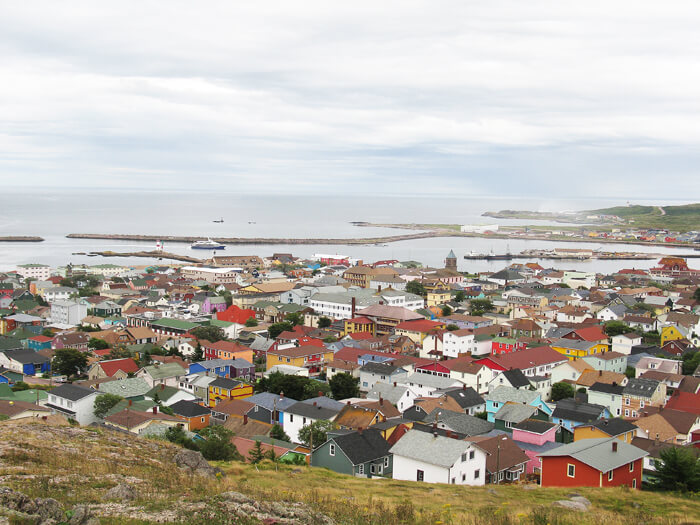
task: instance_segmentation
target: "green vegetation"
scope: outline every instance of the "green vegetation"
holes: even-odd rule
[[[470,302],[470,311],[471,315],[478,316],[483,315],[484,313],[493,311],[494,307],[493,303],[487,299],[472,299]]]
[[[293,331],[293,324],[287,320],[283,322],[275,323],[271,324],[268,330],[268,334],[270,338],[274,339],[280,334],[285,331]]]
[[[255,317],[251,317],[246,320],[245,325],[247,327],[254,327],[258,325],[258,322],[256,318]]]
[[[100,418],[104,418],[107,412],[111,409],[123,399],[122,397],[114,394],[100,394],[95,400],[94,405],[94,414]]]
[[[52,370],[60,374],[69,377],[76,375],[80,375],[86,367],[88,362],[88,358],[87,354],[78,350],[69,348],[65,348],[56,350],[52,362]]]
[[[359,378],[356,378],[347,373],[337,373],[329,381],[330,389],[334,399],[338,400],[343,399],[356,397],[360,397]]]
[[[327,328],[331,326],[332,324],[332,320],[327,317],[323,316],[319,318],[318,323],[318,328]]]
[[[269,392],[277,394],[283,393],[289,397],[300,401],[312,398],[317,396],[321,393],[325,395],[331,392],[330,386],[326,383],[301,376],[293,376],[275,372],[266,377],[261,378],[257,383],[255,388],[256,392]]]
[[[558,401],[562,399],[571,398],[575,397],[575,389],[571,384],[563,382],[559,382],[552,385],[552,401]]]
[[[636,228],[657,228],[683,232],[700,229],[700,202],[686,205],[674,206],[664,206],[663,210],[657,206],[622,206],[593,210],[587,213],[610,215],[616,215],[631,222]]]
[[[427,292],[424,286],[421,282],[417,280],[413,280],[408,282],[406,286],[406,292],[421,296],[426,298]]]
[[[278,440],[287,442],[291,442],[290,437],[285,433],[283,429],[280,425],[276,423],[272,427],[269,434],[270,438]]]
[[[674,490],[684,492],[696,492],[700,491],[700,459],[694,450],[671,447],[665,449],[660,452],[661,460],[654,460],[656,471],[654,474],[654,479],[656,487],[666,490]]]
[[[314,448],[327,441],[327,433],[336,428],[333,422],[325,420],[320,420],[311,423],[311,424],[303,426],[299,431],[299,439],[302,444],[313,449]]]
[[[223,340],[226,340],[226,337],[223,331],[220,327],[212,326],[200,326],[190,330],[190,333],[199,339],[204,339],[213,343]]]

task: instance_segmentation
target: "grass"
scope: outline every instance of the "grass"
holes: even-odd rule
[[[135,485],[139,497],[133,502],[117,505],[109,511],[103,506],[96,508],[102,523],[113,525],[141,525],[154,522],[169,514],[172,522],[197,524],[242,523],[231,519],[217,502],[217,495],[230,491],[240,492],[262,501],[283,502],[303,502],[332,517],[340,524],[356,525],[443,524],[546,525],[595,525],[700,523],[700,499],[678,495],[619,489],[575,489],[593,503],[591,511],[583,514],[550,507],[552,502],[565,497],[573,491],[566,489],[525,489],[521,486],[471,487],[426,484],[385,479],[359,479],[322,469],[277,465],[267,462],[257,466],[234,462],[216,464],[226,472],[222,478],[204,478],[184,473],[173,464],[172,458],[179,449],[170,443],[136,438],[112,432],[36,422],[28,423],[0,421],[0,474],[3,483],[32,497],[53,497],[67,507],[80,503],[103,505],[104,492],[122,481]],[[207,512],[191,511],[196,504]]]

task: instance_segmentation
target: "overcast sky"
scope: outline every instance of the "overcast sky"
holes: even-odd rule
[[[3,2],[0,6],[0,179],[6,187],[27,185],[166,188],[330,193],[364,192],[590,196],[619,194],[628,198],[700,198],[700,4],[698,0],[662,2],[646,0],[564,1],[380,1],[180,2],[176,1],[60,2]]]

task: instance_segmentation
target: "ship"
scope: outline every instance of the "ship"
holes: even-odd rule
[[[213,220],[214,223],[223,223],[225,219],[221,218],[217,220]]]
[[[217,250],[221,250],[225,249],[225,245],[212,240],[209,238],[205,241],[198,241],[194,242],[191,246],[192,249],[202,249]]]

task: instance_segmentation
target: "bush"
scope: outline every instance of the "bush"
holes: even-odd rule
[[[216,425],[205,428],[200,433],[206,440],[199,445],[199,449],[206,460],[217,460],[228,461],[236,459],[242,461],[242,457],[231,440],[234,434],[232,431],[220,425]]]

